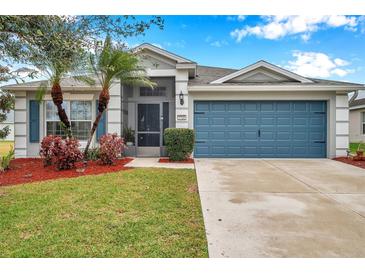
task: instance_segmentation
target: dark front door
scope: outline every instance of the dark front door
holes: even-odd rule
[[[161,136],[161,106],[158,102],[157,104],[138,104],[137,107],[137,156],[160,156]]]

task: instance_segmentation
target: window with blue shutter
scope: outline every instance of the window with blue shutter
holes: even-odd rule
[[[30,100],[29,117],[29,141],[33,143],[35,142],[39,142],[39,130],[40,122],[39,124],[40,119],[39,105],[38,101],[34,100]]]
[[[106,110],[105,110],[99,122],[96,132],[96,136],[97,142],[101,136],[105,134],[106,134]],[[96,116],[98,113],[98,100],[96,100]]]

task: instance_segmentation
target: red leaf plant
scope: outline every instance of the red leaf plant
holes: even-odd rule
[[[125,147],[124,140],[124,139],[120,137],[115,133],[113,134],[106,134],[101,137],[99,143],[100,141],[100,159],[102,163],[106,165],[110,165],[114,164],[119,157],[121,157]]]

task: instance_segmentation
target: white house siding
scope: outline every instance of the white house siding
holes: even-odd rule
[[[14,91],[15,98],[14,115],[14,139],[15,143],[14,147],[15,151],[15,157],[20,158],[27,156],[27,102],[26,97],[27,95],[25,91]]]
[[[362,132],[362,116],[365,111],[365,108],[359,108],[361,109],[356,109],[350,110],[349,115],[350,125],[349,138],[351,143],[356,143],[361,142],[359,141],[365,142],[365,136]]]
[[[188,70],[182,70],[184,69],[180,70],[177,70],[176,79],[176,102],[175,100],[176,108],[176,128],[188,128],[189,124],[190,117],[189,114],[189,106],[193,107],[189,104],[188,82],[189,78],[188,74]],[[180,103],[180,93],[182,93],[184,97],[184,103],[182,106]]]
[[[330,158],[343,155],[346,151],[348,143],[348,130],[346,134],[346,128],[344,129],[342,124],[348,124],[348,113],[346,116],[346,111],[349,112],[344,101],[344,95],[336,95],[336,91],[309,91],[305,92],[301,91],[287,91],[277,92],[269,91],[265,92],[249,91],[236,92],[196,91],[189,91],[189,122],[188,124],[189,128],[194,128],[194,101],[203,100],[282,100],[322,100],[327,101],[327,157]],[[340,123],[342,127],[338,134],[336,132],[336,125]],[[337,101],[338,106],[335,105]]]
[[[336,157],[345,156],[347,155],[347,151],[349,146],[349,114],[348,101],[348,97],[347,93],[345,94],[337,94],[336,97]]]
[[[116,133],[121,136],[122,130],[121,119],[122,115],[121,92],[121,87],[120,83],[115,83],[110,89],[110,99],[109,106],[107,110],[107,132],[110,133]]]

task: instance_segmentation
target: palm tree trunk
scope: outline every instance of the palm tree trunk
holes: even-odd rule
[[[99,123],[102,116],[103,112],[98,111],[98,113],[91,129],[87,143],[87,144],[84,151],[84,159],[88,158],[87,157],[88,152],[93,136],[94,135]]]
[[[110,99],[109,91],[108,88],[103,88],[103,89],[99,96],[98,111],[98,115],[97,115],[90,132],[87,144],[84,151],[84,159],[86,163],[86,160],[90,144],[97,128],[103,113],[107,107]]]
[[[63,95],[60,84],[58,83],[54,83],[51,90],[51,94],[53,101],[57,108],[58,114],[60,120],[63,124],[65,126],[66,136],[70,138],[72,137],[71,126],[71,125],[65,110],[62,106],[63,100]]]

